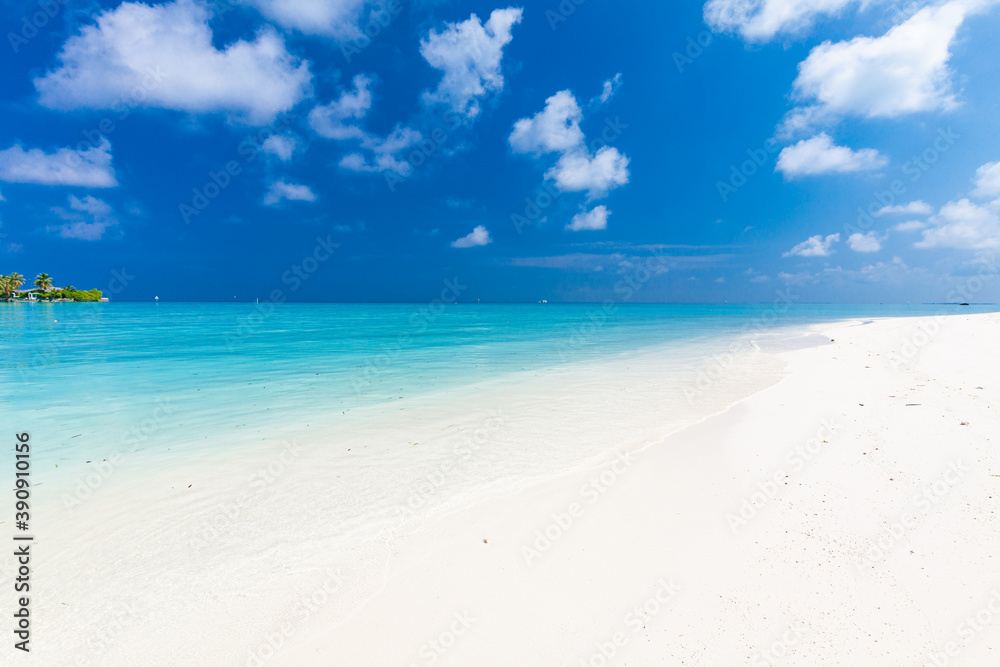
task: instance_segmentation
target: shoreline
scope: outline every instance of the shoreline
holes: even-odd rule
[[[168,639],[144,633],[154,626],[183,626],[182,636],[201,637],[198,659],[225,663],[243,633],[265,634],[280,617],[297,613],[299,600],[342,568],[338,599],[322,608],[324,619],[346,619],[377,592],[390,566],[389,550],[399,535],[416,533],[466,506],[496,498],[604,460],[608,439],[626,437],[634,449],[694,420],[681,391],[682,377],[672,373],[678,361],[703,346],[676,348],[668,344],[642,348],[585,363],[519,373],[517,383],[487,380],[457,402],[453,389],[354,411],[346,429],[322,431],[296,443],[295,431],[267,433],[267,440],[221,451],[203,448],[197,431],[173,452],[142,451],[105,461],[95,454],[92,466],[60,466],[57,477],[45,473],[37,499],[45,533],[58,534],[66,552],[39,559],[40,577],[57,576],[67,598],[74,598],[91,615],[124,627],[108,654],[68,637],[63,652],[98,656],[109,664],[130,662],[124,635],[140,633],[144,647]],[[204,637],[206,619],[181,619],[160,608],[160,600],[174,598],[177,587],[192,591],[206,589],[214,599],[249,598],[234,612],[244,620],[226,629],[225,639]],[[742,367],[733,360],[728,370],[732,387],[722,380],[697,413],[707,417],[743,394]],[[120,565],[113,582],[91,567],[92,584],[67,585],[59,574],[79,560],[92,564],[109,558]],[[50,599],[38,603],[57,628],[70,610]],[[427,448],[415,458],[400,459],[392,451],[412,439]],[[273,573],[248,585],[231,574],[259,570]],[[87,481],[68,507],[64,501],[66,488]],[[497,411],[504,421],[478,437]],[[250,599],[271,599],[274,610],[262,610]],[[387,513],[373,514],[371,502],[387,503]],[[411,498],[422,505],[402,513],[397,510]],[[746,358],[761,362],[767,359],[747,346]],[[129,609],[126,621],[118,622],[114,608]],[[553,451],[552,431],[558,432],[562,449]],[[348,474],[372,484],[362,490]],[[110,599],[102,591],[126,589]],[[694,359],[710,358],[699,351]]]
[[[136,560],[127,548],[88,548],[88,555],[112,557],[121,564],[115,591],[133,578],[148,594],[90,601],[89,615],[123,627],[101,651],[101,664],[127,664],[137,647],[173,646],[178,661],[156,664],[181,664],[181,657],[220,664],[330,664],[330,656],[349,656],[357,664],[426,664],[419,649],[456,614],[467,613],[469,640],[435,659],[436,664],[570,664],[566,656],[579,654],[585,665],[589,654],[576,648],[585,636],[601,638],[603,629],[615,627],[630,640],[632,624],[601,616],[618,601],[627,606],[630,590],[643,591],[639,574],[650,575],[649,556],[635,557],[607,548],[607,538],[676,563],[650,581],[665,580],[659,594],[652,587],[640,602],[671,589],[671,576],[682,591],[712,575],[704,569],[717,555],[692,564],[665,547],[660,536],[647,544],[650,527],[642,522],[661,511],[677,537],[695,541],[708,554],[726,550],[728,525],[706,529],[709,506],[719,511],[731,505],[734,487],[747,498],[755,491],[744,469],[762,455],[730,443],[732,430],[767,431],[775,428],[773,396],[830,364],[829,355],[853,335],[870,342],[877,329],[916,331],[931,318],[889,318],[864,326],[842,322],[833,327],[837,343],[768,353],[792,369],[783,379],[631,453],[634,461],[618,460],[499,490],[494,497],[469,499],[472,508],[425,516],[423,521],[363,541],[343,534],[349,568],[325,567],[322,558],[299,559],[303,539],[317,555],[332,545],[315,532],[328,488],[317,475],[302,476],[311,459],[292,457],[282,475],[249,505],[219,503],[235,496],[231,479],[196,478],[193,491],[164,489],[151,495],[144,509],[147,517],[229,515],[229,527],[180,563],[167,547],[162,559]],[[233,621],[222,634],[204,635],[206,619],[160,616],[173,633],[159,631],[146,616],[156,595],[175,600],[180,589],[216,597],[211,582],[219,576],[241,584],[243,601],[235,608],[259,616],[257,622]],[[128,520],[118,529],[101,527],[99,521],[129,517],[109,493],[75,518],[66,542],[113,539],[127,535]],[[807,405],[788,418],[801,431],[823,392],[811,396],[799,388],[784,399]],[[164,547],[191,536],[183,524],[140,539],[149,548]],[[665,654],[638,651],[633,640],[615,648],[618,658],[650,665]],[[536,532],[561,523],[570,526],[544,551],[531,545]],[[503,633],[539,638],[518,650],[496,643]],[[61,578],[58,558],[40,564],[40,577]],[[685,594],[673,591],[654,620],[673,618],[666,611]],[[580,590],[582,576],[604,604],[595,606]],[[300,516],[287,518],[287,526],[274,523],[282,511],[297,504]],[[517,601],[527,599],[547,610],[543,619]],[[694,599],[695,616],[708,618],[704,600]],[[259,582],[259,573],[266,571],[278,588]],[[698,637],[705,628],[689,627],[685,636]],[[229,461],[230,470],[239,470],[242,464],[238,456]],[[525,546],[540,553],[525,563]],[[39,635],[53,636],[54,628],[39,627]],[[988,316],[955,316],[959,319],[996,319]],[[581,490],[599,472],[586,496]],[[271,611],[259,617],[263,600]],[[126,621],[115,614],[124,604]],[[206,474],[219,469],[206,461]],[[820,324],[812,329],[827,331],[832,325]],[[292,506],[282,496],[293,492]],[[502,593],[489,587],[502,582]],[[648,499],[660,500],[652,511]],[[650,637],[650,646],[665,648]],[[89,576],[104,579],[96,569]]]
[[[1000,530],[990,494],[1000,491],[998,449],[983,441],[998,423],[981,389],[971,401],[947,378],[915,388],[949,404],[954,400],[976,424],[964,427],[959,416],[939,428],[942,434],[967,428],[962,450],[940,451],[923,436],[928,425],[905,411],[921,408],[894,393],[878,398],[876,386],[823,389],[781,414],[788,436],[773,440],[773,410],[802,396],[801,389],[817,382],[809,374],[849,355],[853,366],[841,380],[875,368],[868,357],[885,356],[878,389],[912,384],[928,370],[947,368],[964,336],[957,319],[971,320],[989,336],[1000,328],[995,316],[961,316],[946,321],[941,340],[926,344],[902,366],[892,366],[885,351],[850,349],[863,340],[912,339],[934,319],[888,320],[821,328],[835,339],[831,347],[786,352],[791,371],[781,382],[636,453],[634,464],[578,472],[447,518],[432,532],[398,548],[395,571],[380,595],[348,622],[333,628],[313,627],[275,657],[274,664],[322,664],[333,656],[384,664],[481,664],[659,664],[665,660],[685,664],[781,664],[923,664],[937,652],[952,651],[967,665],[995,665],[1000,643],[983,628],[973,638],[948,636],[965,615],[986,609],[1000,626],[1000,592],[994,554],[1000,553]],[[900,413],[885,418],[891,426],[911,433],[919,448],[888,438],[868,416],[881,407]],[[464,639],[447,620],[455,609],[475,620]],[[774,475],[787,465],[792,488],[780,489]],[[880,552],[887,539],[905,519],[904,534]],[[994,361],[982,375],[1000,382],[1000,366]],[[939,583],[923,569],[934,567],[947,580]],[[916,505],[907,495],[932,494]],[[966,372],[978,365],[966,355]]]

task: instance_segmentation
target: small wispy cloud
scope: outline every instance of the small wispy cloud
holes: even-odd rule
[[[286,162],[290,161],[294,153],[300,145],[295,136],[290,134],[284,134],[282,135],[273,135],[267,138],[261,146],[263,152],[273,155],[282,161]]]
[[[264,204],[268,206],[274,206],[285,200],[295,201],[312,202],[316,201],[317,197],[313,191],[307,186],[288,182],[284,180],[278,180],[271,184],[264,198]]]
[[[81,150],[61,148],[49,154],[37,148],[25,150],[19,143],[0,152],[0,181],[46,185],[75,186],[95,188],[110,188],[118,185],[112,166],[111,143],[103,137],[98,145]]]
[[[595,253],[576,252],[559,255],[519,257],[507,259],[508,263],[513,266],[582,271],[610,270],[613,266],[621,273],[637,266],[643,266],[657,274],[673,269],[705,269],[714,268],[731,261],[735,257],[730,254],[718,254],[692,255],[655,253],[651,254],[638,254],[625,252]]]
[[[58,207],[52,209],[53,214],[66,221],[64,224],[47,226],[46,231],[52,233],[57,233],[61,238],[91,241],[101,240],[109,229],[119,224],[111,206],[107,202],[89,195],[81,198],[69,195],[69,209]]]
[[[359,126],[359,122],[366,117],[372,105],[372,78],[362,73],[354,77],[352,81],[353,88],[342,92],[338,98],[327,104],[314,107],[308,114],[308,124],[321,137],[338,140],[361,139],[366,134]]]
[[[851,234],[847,239],[847,243],[851,250],[860,253],[871,253],[880,251],[885,238],[880,236],[874,232],[868,232],[864,234],[860,233]]]
[[[927,227],[927,223],[915,220],[911,220],[897,224],[892,229],[893,231],[902,232],[909,232],[921,230]]]
[[[582,212],[574,216],[570,224],[566,225],[566,229],[573,231],[592,230],[603,230],[607,228],[608,217],[610,213],[605,205],[600,205],[589,211]]]
[[[917,200],[906,204],[890,206],[886,206],[878,210],[875,214],[876,217],[893,214],[924,215],[928,215],[933,212],[933,207],[929,204],[921,200]]]
[[[471,232],[467,235],[452,242],[451,247],[461,249],[487,245],[493,241],[487,229],[483,225],[479,225]]]
[[[839,174],[876,170],[888,164],[888,160],[875,149],[863,149],[855,151],[847,147],[835,145],[831,137],[824,132],[785,148],[779,154],[776,170],[789,178],[837,173]]]
[[[811,237],[795,246],[790,250],[782,255],[784,257],[796,256],[803,257],[825,257],[830,255],[834,252],[832,248],[834,244],[840,241],[840,233],[825,236],[817,235]]]

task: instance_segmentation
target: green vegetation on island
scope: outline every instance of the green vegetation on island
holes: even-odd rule
[[[0,294],[4,301],[30,302],[35,301],[67,301],[98,302],[102,301],[102,292],[96,289],[88,290],[79,290],[71,285],[62,288],[54,286],[51,277],[46,273],[39,274],[34,281],[34,288],[22,290],[25,279],[21,274],[15,272],[8,275],[0,275]]]

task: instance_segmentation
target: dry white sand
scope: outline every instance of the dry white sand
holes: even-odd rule
[[[359,538],[352,558],[322,558],[335,544],[317,526],[325,512],[322,461],[303,455],[309,470],[291,469],[279,485],[287,490],[240,499],[240,486],[224,483],[225,461],[209,461],[183,480],[213,489],[200,494],[169,489],[153,480],[119,487],[89,501],[77,516],[39,529],[60,536],[40,543],[37,655],[42,664],[119,665],[757,665],[1000,665],[1000,462],[996,443],[1000,432],[1000,317],[974,315],[847,323],[824,329],[821,346],[775,353],[788,372],[780,382],[664,440],[620,457],[452,511],[397,524],[377,539]],[[222,513],[232,516],[206,544],[190,547],[191,524]],[[597,405],[565,403],[557,424],[577,421],[592,429]],[[620,448],[615,433],[603,432],[609,451]],[[230,460],[230,469],[251,470],[254,462]],[[542,430],[521,437],[562,437]],[[289,492],[298,506],[287,516]]]

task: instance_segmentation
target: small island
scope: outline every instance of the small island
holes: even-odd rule
[[[79,290],[71,285],[62,288],[54,286],[51,277],[46,273],[39,274],[34,281],[34,288],[21,290],[25,279],[21,274],[15,272],[8,275],[0,275],[0,294],[4,302],[95,302],[108,301],[99,289]]]

